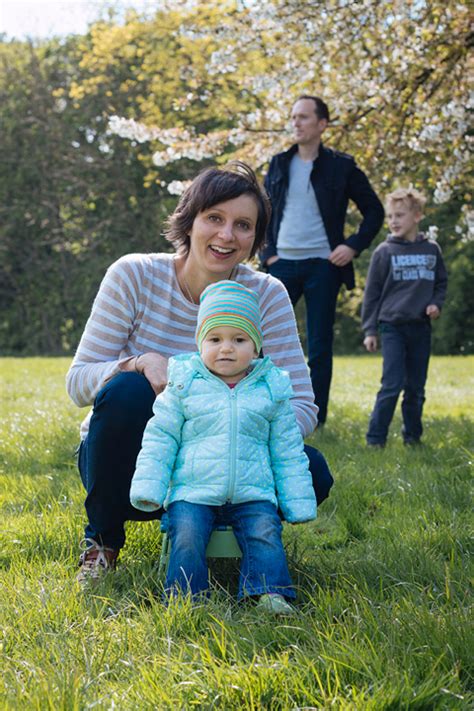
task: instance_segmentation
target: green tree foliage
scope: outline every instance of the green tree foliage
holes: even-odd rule
[[[76,41],[72,39],[64,44],[53,42],[38,46],[16,43],[0,43],[0,114],[2,126],[2,160],[0,164],[0,349],[2,353],[30,354],[70,352],[80,337],[97,286],[110,262],[125,252],[163,249],[159,226],[173,201],[169,196],[159,201],[159,187],[144,188],[146,170],[135,155],[135,147],[107,134],[100,101],[86,101],[80,106],[66,98],[71,79],[79,77]]]
[[[430,205],[424,226],[436,226],[452,279],[443,321],[436,325],[434,343],[439,352],[473,352],[471,297],[462,291],[474,275],[468,236],[470,189],[467,143],[468,50],[472,43],[467,2],[446,3],[441,0],[363,0],[357,3],[340,0],[262,0],[258,3],[174,0],[146,18],[131,12],[123,25],[112,21],[95,23],[87,35],[33,46],[27,43],[1,43],[0,110],[3,158],[0,170],[1,226],[0,348],[13,353],[66,353],[76,344],[104,269],[113,259],[126,252],[167,249],[160,235],[163,218],[172,208],[183,184],[204,165],[237,157],[248,161],[263,174],[270,156],[292,143],[286,125],[292,101],[301,93],[321,94],[327,100],[333,117],[326,144],[354,155],[381,195],[397,185],[412,183],[429,193]],[[359,289],[340,298],[336,345],[340,353],[360,348],[359,311],[369,254],[365,252],[358,261]],[[357,221],[357,215],[349,215],[348,232]]]

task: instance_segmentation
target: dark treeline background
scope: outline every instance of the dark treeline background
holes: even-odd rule
[[[0,162],[0,349],[2,354],[25,355],[55,355],[72,353],[77,344],[99,284],[108,265],[122,254],[132,251],[158,251],[166,246],[160,236],[162,219],[173,207],[176,199],[154,188],[144,189],[144,169],[130,144],[117,137],[109,137],[109,150],[103,151],[98,137],[105,129],[100,103],[85,103],[79,107],[55,98],[53,89],[65,87],[79,72],[75,38],[65,43],[52,42],[36,48],[27,44],[11,44],[4,48],[0,102],[2,158]]]
[[[143,146],[110,133],[107,127],[111,109],[119,115],[132,117],[130,92],[121,89],[137,67],[118,60],[103,70],[100,90],[77,92],[77,87],[94,78],[89,65],[84,65],[84,57],[93,50],[94,38],[92,34],[36,43],[0,41],[0,129],[0,351],[2,355],[63,355],[73,353],[84,327],[96,291],[108,265],[124,253],[139,251],[170,251],[162,235],[164,219],[173,209],[177,198],[169,193],[164,183],[193,176],[202,167],[213,162],[212,157],[200,162],[186,159],[165,166],[160,173],[161,180],[150,179],[150,161],[144,158]],[[432,206],[424,225],[436,225],[450,276],[449,297],[441,319],[434,327],[434,352],[442,354],[474,353],[474,271],[474,243],[460,234],[459,224],[465,198],[458,192],[444,205]],[[340,294],[335,350],[339,353],[361,353],[360,309],[361,295],[371,250],[357,259],[358,289]],[[368,161],[364,167],[381,194],[385,188]],[[304,318],[302,306],[297,309],[299,320]],[[385,237],[382,230],[375,243]],[[350,150],[350,136],[345,150]]]

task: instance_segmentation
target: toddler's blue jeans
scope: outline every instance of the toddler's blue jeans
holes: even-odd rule
[[[238,504],[226,504],[222,506],[212,506],[196,504],[183,501],[175,501],[168,508],[168,533],[171,543],[169,564],[166,582],[167,593],[177,590],[195,595],[206,592],[208,588],[208,571],[206,559],[206,548],[214,525],[231,525],[243,554],[241,562],[238,597],[268,593],[277,593],[293,599],[296,595],[292,585],[281,537],[282,525],[275,506],[270,501],[254,501]]]
[[[96,397],[88,435],[81,444],[79,451],[78,464],[81,477],[87,493],[85,504],[88,520],[84,535],[112,548],[120,549],[125,543],[124,523],[128,520],[149,520],[161,518],[162,511],[148,513],[137,510],[131,504],[129,498],[131,482],[146,423],[151,416],[155,395],[147,379],[142,375],[126,372],[113,377],[100,391]],[[305,451],[308,456],[318,505],[327,498],[333,479],[325,459],[317,449],[305,445]]]

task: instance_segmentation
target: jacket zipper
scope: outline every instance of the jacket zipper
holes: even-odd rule
[[[228,490],[226,503],[231,503],[235,492],[236,476],[236,461],[237,427],[237,392],[242,386],[245,387],[254,379],[255,375],[258,375],[261,369],[257,366],[247,378],[237,384],[229,393],[231,409],[231,430],[230,453],[230,472]],[[217,379],[215,375],[211,375],[212,379]],[[223,383],[224,387],[229,390],[228,386]]]
[[[237,442],[237,395],[239,390],[246,387],[254,378],[256,369],[258,375],[259,370],[258,366],[250,375],[248,379],[246,378],[235,386],[229,393],[231,409],[231,430],[230,453],[230,472],[227,498],[226,503],[232,503],[235,492],[236,476],[236,464],[237,460],[236,456]]]
[[[236,470],[236,454],[237,432],[237,401],[235,389],[230,390],[231,418],[231,430],[230,453],[230,471],[228,491],[227,499],[227,503],[231,503],[235,492]]]

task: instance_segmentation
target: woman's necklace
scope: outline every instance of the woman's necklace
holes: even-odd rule
[[[183,272],[182,271],[181,278],[182,276],[182,281],[185,288],[185,291],[187,296],[191,302],[192,303],[196,305],[199,304],[199,299],[197,302],[194,298],[191,291]]]

